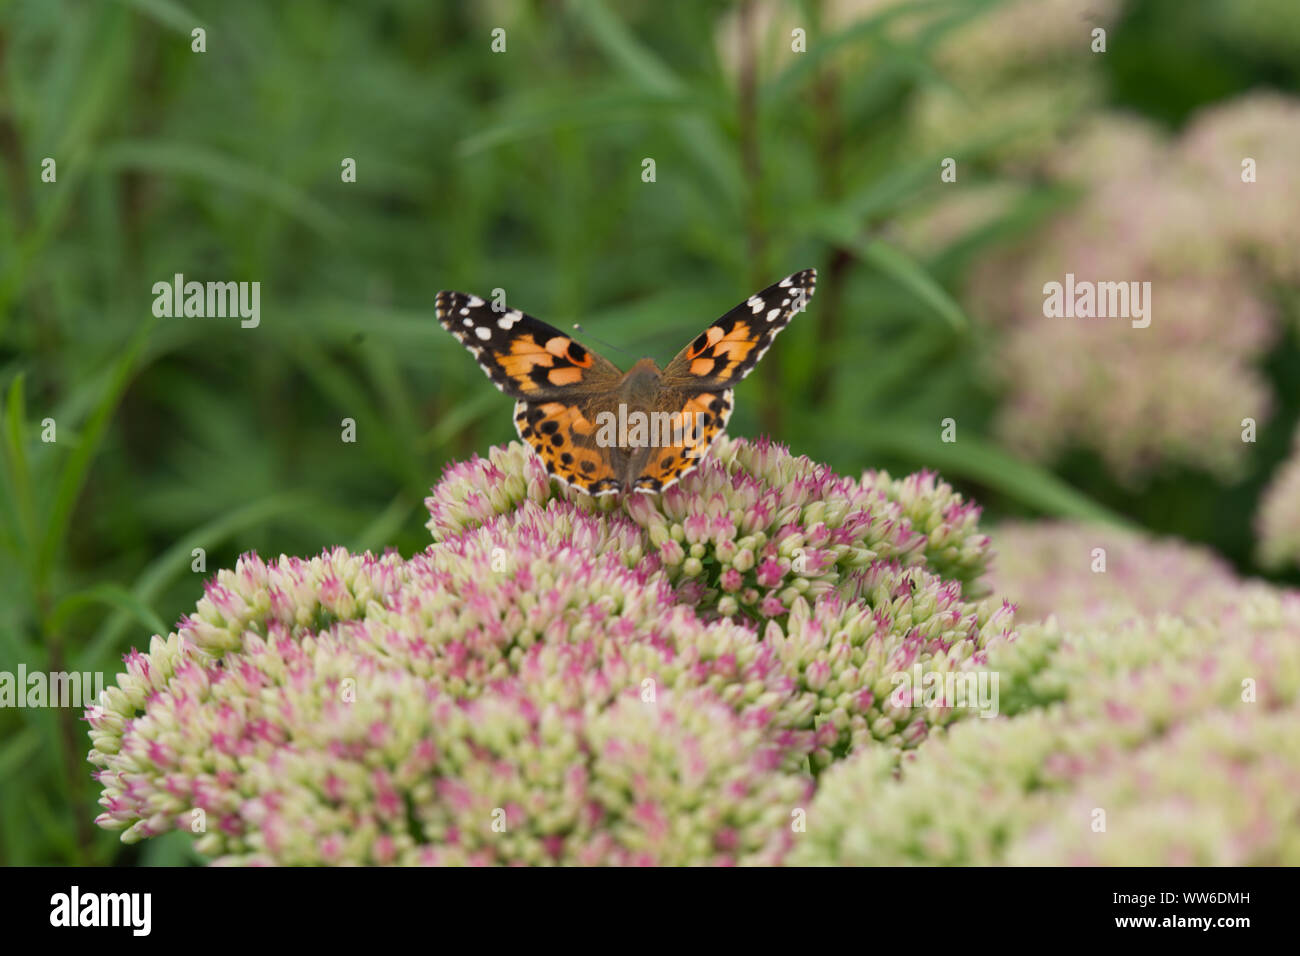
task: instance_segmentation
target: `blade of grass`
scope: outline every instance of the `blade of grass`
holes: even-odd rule
[[[8,739],[0,750],[0,779],[12,779],[17,770],[25,764],[30,757],[40,749],[41,735],[35,727],[26,727]]]
[[[418,439],[416,445],[417,450],[425,452],[442,446],[458,433],[473,423],[487,416],[495,409],[501,407],[501,399],[494,391],[479,390],[474,397],[456,405],[452,411],[440,419],[435,426]]]
[[[188,36],[195,27],[207,25],[198,16],[174,0],[118,0],[128,6],[134,7],[143,14],[161,25],[174,31]]]
[[[59,602],[50,618],[50,627],[57,630],[72,612],[83,606],[99,603],[122,610],[150,629],[156,634],[166,635],[168,628],[157,614],[134,595],[119,585],[102,584],[97,586],[68,595]]]
[[[151,563],[141,574],[130,592],[136,601],[147,606],[155,602],[168,584],[191,565],[193,548],[200,547],[210,550],[241,530],[291,511],[317,508],[319,503],[307,496],[285,493],[262,499],[196,528]],[[93,669],[93,665],[104,657],[125,629],[131,618],[130,614],[119,611],[108,620],[81,657],[81,669]]]
[[[947,476],[956,476],[985,485],[1028,507],[1051,515],[1105,523],[1122,527],[1131,527],[1131,522],[1079,492],[1045,469],[1022,461],[994,445],[966,436],[956,443],[939,442],[937,426],[912,422],[908,424],[866,424],[851,431],[848,439],[873,452],[885,451],[907,457],[922,466],[934,468]]]
[[[557,129],[587,126],[602,126],[642,119],[661,118],[699,111],[702,106],[700,99],[689,95],[672,95],[634,90],[583,98],[567,97],[563,103],[537,108],[522,115],[508,117],[474,133],[459,142],[457,149],[460,155],[467,158],[500,146],[552,132]]]
[[[81,860],[80,849],[73,835],[74,830],[66,819],[62,820],[56,818],[44,796],[36,793],[29,793],[27,803],[29,823],[35,823],[48,844],[55,846],[66,860]],[[82,808],[68,804],[65,808],[65,816],[82,812]]]
[[[38,554],[35,571],[38,593],[43,593],[50,571],[63,543],[74,508],[84,486],[92,462],[102,440],[110,417],[136,369],[136,359],[154,323],[149,322],[141,326],[134,340],[116,363],[105,390],[56,482],[53,500]]]
[[[402,527],[416,507],[416,502],[403,493],[393,498],[389,505],[354,538],[350,551],[372,551],[386,545]]]
[[[599,0],[570,0],[568,7],[583,24],[593,39],[615,65],[636,82],[659,96],[678,98],[692,95],[692,89],[648,48]],[[683,117],[670,122],[683,147],[709,175],[719,196],[725,198],[734,210],[741,207],[741,178],[738,158],[728,142],[719,135],[716,125],[701,117]]]
[[[816,38],[805,53],[793,58],[791,65],[773,78],[764,88],[765,99],[778,100],[797,94],[804,89],[809,78],[846,48],[860,42],[880,39],[895,20],[964,7],[970,7],[972,0],[905,0],[828,35]],[[978,3],[1001,2],[1001,0],[973,0]]]
[[[37,525],[31,479],[25,445],[25,406],[23,386],[24,375],[18,374],[10,385],[4,409],[5,444],[8,483],[13,491],[13,503],[17,519],[16,530],[21,537],[17,542],[19,556],[30,556],[29,548],[37,536]],[[32,567],[28,564],[29,573]]]
[[[122,140],[105,147],[98,156],[98,165],[107,170],[128,169],[171,175],[187,175],[262,199],[327,238],[335,237],[341,230],[341,221],[333,212],[295,187],[258,169],[225,155],[189,144],[138,140]]]
[[[851,250],[860,258],[913,294],[917,299],[957,332],[965,332],[970,325],[970,321],[958,303],[912,258],[897,248],[879,239],[865,239],[846,231],[828,230],[824,237],[829,241]]]

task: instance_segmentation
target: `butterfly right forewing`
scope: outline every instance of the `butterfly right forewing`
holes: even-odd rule
[[[483,298],[446,290],[437,294],[436,309],[439,322],[469,349],[482,369],[500,390],[516,399],[514,422],[519,437],[529,444],[552,476],[590,495],[602,495],[618,491],[619,484],[611,463],[611,449],[601,448],[596,439],[595,410],[609,405],[623,373],[612,363],[580,345],[561,331],[519,310],[494,310]]]
[[[436,296],[435,307],[439,323],[467,347],[486,374],[500,390],[517,399],[533,400],[565,397],[602,388],[614,388],[621,376],[619,369],[603,357],[585,348],[563,332],[517,309],[498,311],[480,297],[460,292],[442,291]]]

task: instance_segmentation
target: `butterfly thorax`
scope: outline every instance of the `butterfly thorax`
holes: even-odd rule
[[[638,436],[636,432],[638,415],[645,422],[662,401],[662,374],[653,359],[645,358],[636,362],[623,376],[616,389],[617,408],[608,410],[618,415],[619,427],[610,452],[610,462],[622,488],[629,491],[649,459],[652,449],[645,444],[645,436]],[[631,422],[631,428],[623,427],[625,422]]]
[[[643,358],[636,363],[623,376],[618,389],[620,398],[629,405],[648,410],[652,405],[661,388],[662,373],[652,358]]]

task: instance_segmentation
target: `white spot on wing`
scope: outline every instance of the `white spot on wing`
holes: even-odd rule
[[[492,335],[492,333],[490,329],[486,327],[479,327],[475,329],[475,333],[480,340],[486,341],[490,339]]]

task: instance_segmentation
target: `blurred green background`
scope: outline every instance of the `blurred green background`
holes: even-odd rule
[[[965,276],[988,256],[1027,241],[1081,197],[1024,158],[1049,153],[1091,114],[1129,112],[1175,135],[1198,109],[1262,87],[1294,94],[1300,81],[1295,4],[1161,1],[1046,3],[1017,27],[997,0],[726,2],[491,0],[477,3],[10,0],[0,6],[0,447],[0,669],[116,671],[121,655],[193,608],[203,580],[245,551],[309,555],[331,545],[412,553],[428,545],[422,501],[444,463],[513,438],[509,405],[432,316],[437,290],[506,291],[510,303],[564,329],[574,322],[631,356],[596,347],[625,367],[642,354],[664,362],[714,318],[753,292],[801,267],[819,268],[818,294],[739,392],[732,434],[768,434],[839,470],[933,468],[986,507],[986,516],[1060,516],[1120,521],[1205,542],[1252,574],[1254,509],[1300,418],[1300,355],[1293,323],[1259,366],[1274,395],[1271,415],[1231,481],[1171,458],[1139,485],[1119,480],[1091,448],[1032,463],[999,441],[999,332],[964,295]],[[0,710],[0,862],[185,863],[184,835],[129,849],[97,828],[84,725],[76,711]],[[234,318],[154,318],[152,285],[178,272],[188,279],[261,282],[261,326],[244,330]],[[959,189],[1013,185],[977,225],[912,242],[906,224]],[[1109,31],[1104,56],[1088,49],[1094,20]],[[958,157],[958,183],[940,182],[943,158]],[[956,418],[958,442],[940,442],[940,421]],[[793,52],[789,23],[806,31],[806,52]],[[356,420],[356,443],[341,442],[342,419]],[[1043,93],[1046,108],[1019,108],[1026,93]],[[1069,43],[1035,35],[1047,19]],[[206,574],[192,571],[193,548],[206,550]],[[356,183],[341,181],[343,159],[356,160]],[[43,158],[56,159],[57,181],[42,181]],[[205,29],[206,53],[192,50],[194,27]],[[55,420],[57,441],[40,440],[45,418]],[[506,52],[491,51],[495,28],[505,29]],[[655,160],[655,182],[642,181],[643,159]]]

